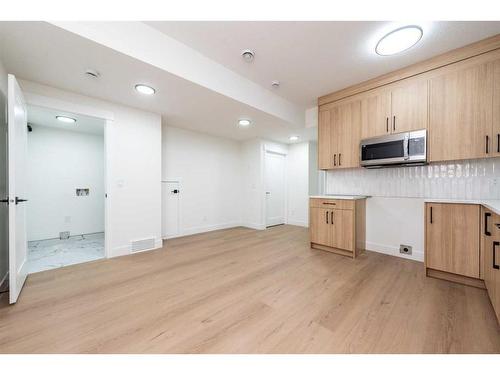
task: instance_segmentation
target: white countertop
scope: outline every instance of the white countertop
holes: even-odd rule
[[[449,199],[426,199],[423,201],[430,203],[446,203],[469,204],[477,204],[482,205],[499,215],[500,215],[500,200],[480,200],[482,199],[474,200]]]
[[[356,200],[369,198],[369,196],[357,195],[317,195],[313,196],[310,196],[310,198],[330,199],[335,199],[352,200]]]

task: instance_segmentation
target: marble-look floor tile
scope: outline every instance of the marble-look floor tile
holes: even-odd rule
[[[28,256],[27,265],[28,273],[33,273],[80,263],[91,261],[104,258],[104,233],[97,233],[95,234],[73,236],[66,240],[54,239],[28,242]]]

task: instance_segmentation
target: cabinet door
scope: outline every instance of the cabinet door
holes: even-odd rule
[[[487,157],[487,140],[491,141],[492,117],[492,73],[493,63],[479,63],[475,65],[457,65],[447,69],[440,75],[430,79],[430,112],[429,137],[430,161],[455,160]]]
[[[482,220],[483,224],[481,229],[482,237],[483,272],[483,276],[488,293],[492,302],[495,298],[495,286],[494,277],[495,279],[494,268],[492,267],[493,259],[493,237],[492,235],[494,214],[491,211],[484,209],[482,211],[484,215]]]
[[[326,109],[326,110],[319,110],[318,133],[318,165],[319,169],[331,169],[333,166],[333,160],[331,144],[331,114],[330,110]]]
[[[493,120],[492,143],[492,151],[491,156],[496,157],[500,156],[500,60],[496,60],[493,64],[494,75],[493,86],[494,84],[493,103]]]
[[[336,164],[337,168],[351,168],[359,166],[359,150],[361,123],[361,100],[356,100],[341,104],[335,107],[335,114],[333,118],[332,126],[334,137],[336,141],[335,147],[337,151]],[[335,163],[335,154],[334,156],[334,165]]]
[[[487,260],[485,256],[485,272],[487,268],[490,271],[489,282],[486,286],[499,323],[500,323],[500,229],[495,225],[500,223],[500,215],[492,214],[492,234],[487,251],[489,255]]]
[[[389,90],[375,90],[372,92],[366,93],[361,100],[361,139],[369,138],[384,135],[390,133],[391,101],[391,95]]]
[[[310,232],[311,242],[327,246],[332,246],[332,235],[333,227],[331,224],[331,217],[330,210],[319,208],[310,207]]]
[[[426,266],[433,269],[470,277],[479,278],[480,228],[480,209],[478,205],[458,204],[433,204],[426,204]]]
[[[336,210],[331,211],[333,212],[333,225],[334,229],[333,233],[332,246],[341,249],[352,251],[354,251],[354,210]]]
[[[415,79],[394,86],[391,92],[391,99],[392,117],[390,122],[392,126],[391,131],[394,133],[423,129],[427,129],[428,117],[428,82],[424,79]]]

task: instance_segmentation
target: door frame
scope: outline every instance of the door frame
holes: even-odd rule
[[[57,110],[100,119],[104,121],[104,134],[103,138],[104,146],[104,192],[105,196],[104,207],[104,233],[105,237],[104,248],[104,257],[109,259],[111,250],[110,232],[111,224],[111,197],[107,194],[112,191],[111,187],[110,172],[112,166],[110,162],[110,148],[107,141],[110,137],[110,129],[114,124],[114,114],[111,112],[100,110],[90,106],[76,104],[68,102],[42,95],[36,94],[27,91],[22,93],[24,94],[27,105],[36,106],[53,110]]]
[[[183,236],[183,232],[181,227],[182,209],[182,197],[183,189],[182,178],[165,178],[161,180],[161,183],[179,183],[178,204],[177,223],[178,227],[178,231],[177,235],[173,236],[163,236],[163,232],[162,235],[162,239],[165,240],[179,237]],[[163,224],[164,226],[163,219],[163,211],[162,214],[162,233],[163,231]],[[162,195],[162,209],[163,207],[163,199],[164,197]]]
[[[264,229],[268,229],[267,222],[267,201],[266,192],[267,184],[266,175],[267,161],[267,153],[282,156],[284,159],[284,193],[284,224],[288,224],[288,189],[287,172],[288,162],[287,153],[283,151],[279,151],[264,146],[263,175],[264,186],[263,193],[263,197]]]

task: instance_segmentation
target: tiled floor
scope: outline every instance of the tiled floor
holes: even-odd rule
[[[27,265],[29,274],[42,271],[104,258],[104,233],[97,233],[95,234],[74,236],[65,240],[55,239],[36,241],[30,241],[28,244],[28,260]]]

